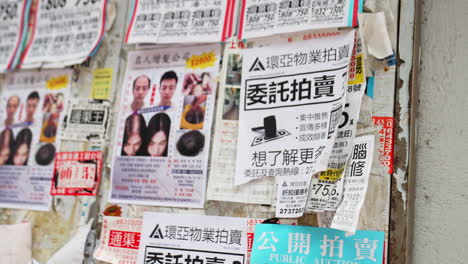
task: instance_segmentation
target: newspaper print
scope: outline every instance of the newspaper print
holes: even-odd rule
[[[51,67],[58,66],[62,67],[67,65],[83,63],[97,48],[105,32],[105,24],[107,0],[76,0],[72,1],[62,0],[38,0],[37,6],[33,14],[32,31],[28,44],[24,52],[22,60],[22,68],[28,68],[39,67],[45,63],[50,64]]]
[[[33,210],[48,210],[51,202],[50,190],[54,167],[55,152],[59,149],[60,141],[57,135],[61,134],[61,128],[70,88],[71,70],[56,70],[58,71],[24,72],[8,74],[2,96],[0,119],[0,204],[0,208],[13,208]]]
[[[214,42],[223,41],[228,37],[232,35],[232,27],[234,19],[235,0],[227,0],[223,1],[215,0],[178,0],[174,1],[166,0],[132,0],[131,17],[125,41],[127,43],[173,43]]]
[[[1,0],[0,5],[0,72],[4,72],[13,69],[16,63],[16,55],[19,51],[24,34],[24,31],[27,26],[27,17],[29,13],[30,5],[31,0]]]
[[[320,173],[313,178],[311,188],[308,204],[308,212],[320,212],[324,210],[336,210],[340,203],[343,195],[343,182],[341,179],[351,152],[356,131],[362,99],[365,91],[366,83],[363,60],[362,47],[362,43],[357,32],[348,72],[348,82],[346,92],[346,100],[338,127],[337,134],[328,164],[328,169]]]
[[[104,216],[99,246],[93,255],[95,259],[115,264],[137,264],[138,251],[140,244],[143,221],[142,219],[125,218],[121,217],[108,216]]]
[[[237,139],[239,118],[240,96],[242,65],[242,49],[230,46],[225,49],[224,54],[220,89],[218,92],[218,96],[214,134],[213,141],[212,156],[210,166],[210,175],[208,184],[207,195],[207,200],[214,200],[245,203],[262,204],[272,205],[275,184],[273,178],[263,178],[245,185],[234,186]]]
[[[266,36],[276,34],[320,29],[325,28],[348,27],[357,25],[357,15],[358,11],[362,12],[363,0],[243,0],[240,12],[240,21],[238,27],[238,39],[247,39]]]
[[[304,213],[308,197],[311,180],[311,176],[307,175],[302,175],[297,177],[277,177],[278,186],[277,190],[276,213],[276,217],[281,217],[286,218],[293,217],[301,217]]]
[[[247,219],[243,218],[212,216],[169,214],[144,212],[143,225],[141,243],[138,255],[138,263],[182,263],[184,262],[206,264],[213,263],[236,264],[242,264],[246,263],[247,242]]]
[[[235,184],[243,184],[252,180],[268,176],[283,176],[312,175],[327,168],[327,164],[336,134],[339,120],[344,103],[348,66],[354,40],[354,31],[337,31],[332,36],[298,42],[274,45],[261,48],[248,49],[244,51],[240,100],[239,133]]]
[[[121,104],[118,121],[112,169],[111,202],[152,205],[201,208],[204,204],[206,187],[207,165],[210,146],[211,129],[217,85],[216,81],[219,73],[220,45],[209,45],[138,51],[129,54],[127,70],[121,93]]]
[[[105,101],[95,101],[84,99],[76,99],[71,102],[67,114],[67,118],[63,132],[62,139],[70,140],[73,141],[88,142],[93,146],[102,146],[106,140],[107,130],[109,123],[110,103]]]
[[[60,152],[56,154],[53,177],[52,180],[51,195],[68,195],[95,196],[97,192],[102,172],[102,151],[84,151],[82,152]]]
[[[337,210],[332,222],[331,227],[337,229],[345,231],[354,234],[356,231],[357,226],[361,209],[365,200],[373,158],[374,148],[374,135],[369,135],[367,136],[357,137],[354,142],[353,151],[344,179],[344,195],[343,200]]]
[[[326,264],[337,263],[369,264],[382,263],[383,259],[384,243],[384,232],[372,231],[357,231],[355,235],[347,236],[345,232],[339,230],[306,226],[260,224],[255,227],[255,237],[251,261],[250,264],[282,264],[286,263],[309,264]]]

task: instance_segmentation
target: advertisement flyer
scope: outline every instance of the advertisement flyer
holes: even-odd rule
[[[68,110],[64,130],[63,129],[62,139],[73,141],[88,142],[93,146],[99,147],[103,145],[105,142],[109,125],[110,103],[105,101],[96,101],[85,99],[76,99],[71,101]]]
[[[303,226],[260,224],[259,224],[255,227],[255,236],[251,260],[250,264],[283,264],[287,263],[296,264],[325,264],[338,263],[371,264],[382,263],[383,259],[384,237],[384,232],[370,231],[357,231],[355,235],[349,236],[343,231],[333,229]]]
[[[94,254],[95,259],[115,264],[137,264],[138,251],[140,244],[143,221],[142,219],[137,219],[109,216],[104,216],[100,240],[100,243]]]
[[[344,106],[348,67],[354,42],[354,30],[334,32],[320,38],[285,44],[282,43],[265,47],[248,49],[244,51],[241,83],[238,140],[235,184],[243,184],[255,179],[268,176],[284,176],[311,175],[326,169],[336,135],[341,112]]]
[[[337,210],[330,227],[352,233],[356,230],[361,209],[363,205],[367,191],[370,173],[372,165],[374,149],[374,135],[368,135],[355,138],[353,146],[351,158],[344,177],[344,192],[343,199]]]
[[[24,31],[27,26],[27,18],[30,8],[30,0],[4,0],[0,2],[0,72],[4,72],[14,67],[15,61],[15,56],[17,53],[24,35]]]
[[[126,43],[164,43],[217,42],[222,41],[232,36],[236,3],[236,0],[207,0],[203,1],[195,0],[158,1],[146,0],[133,0],[131,7],[131,17],[125,40]]]
[[[102,172],[102,151],[85,151],[83,152],[60,152],[56,154],[53,177],[52,180],[51,195],[74,195],[95,196],[97,192]]]
[[[150,50],[129,53],[127,70],[121,93],[121,102],[117,128],[112,170],[111,202],[152,205],[201,208],[204,204],[211,131],[219,70],[220,52],[220,44]]]
[[[308,208],[308,212],[321,212],[324,210],[336,210],[340,202],[343,195],[343,180],[341,179],[350,156],[358,122],[362,99],[366,86],[362,49],[362,43],[357,32],[348,72],[348,81],[346,91],[346,101],[341,116],[337,131],[337,135],[333,146],[332,153],[328,162],[328,169],[318,174],[312,179],[311,193],[309,197]]]
[[[234,202],[247,203],[264,204],[268,205],[272,204],[275,185],[274,178],[263,178],[248,184],[235,186],[234,183],[235,174],[237,139],[239,118],[240,96],[242,65],[242,49],[227,47],[224,52],[223,64],[218,95],[215,126],[213,140],[212,156],[210,166],[210,175],[208,183],[207,196],[207,200],[213,200]]]
[[[277,34],[319,29],[326,28],[349,27],[357,25],[357,13],[362,12],[363,0],[329,0],[325,1],[307,0],[286,1],[282,0],[243,0],[240,12],[240,20],[238,26],[238,39],[246,39],[260,37]]]
[[[54,167],[54,160],[55,154],[59,148],[60,141],[58,136],[61,132],[62,123],[69,93],[71,77],[71,70],[56,70],[52,71],[41,71],[13,73],[7,75],[0,105],[4,107],[0,113],[0,208],[13,208],[33,210],[48,210],[51,201],[50,190]]]
[[[138,254],[138,263],[205,263],[246,264],[247,242],[247,223],[245,218],[193,215],[169,214],[145,212],[143,222],[141,242]]]
[[[107,0],[79,0],[73,1],[59,0],[55,1],[47,0],[38,0],[37,7],[35,7],[34,21],[32,23],[32,33],[24,52],[22,59],[22,68],[32,68],[39,67],[45,63],[50,64],[50,67],[60,66],[61,67],[73,64],[81,63],[96,49],[104,34],[105,30],[106,8]]]

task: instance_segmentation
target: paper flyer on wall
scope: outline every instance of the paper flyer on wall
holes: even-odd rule
[[[235,186],[234,183],[235,173],[239,110],[240,102],[240,94],[242,67],[242,50],[237,48],[226,47],[224,53],[222,70],[218,95],[215,126],[213,140],[212,154],[207,192],[207,199],[233,202],[263,204],[272,204],[274,191],[275,183],[273,178],[265,178],[254,181],[248,184]]]
[[[51,200],[50,189],[53,172],[53,163],[56,152],[59,148],[60,141],[57,136],[60,132],[69,93],[71,77],[71,70],[57,70],[55,71],[41,71],[13,73],[6,76],[6,80],[1,100],[2,109],[0,115],[0,171],[0,208],[13,208],[35,210],[48,210]]]
[[[240,12],[240,20],[238,24],[238,33],[237,35],[239,39],[246,39],[266,36],[276,34],[328,28],[349,27],[357,25],[357,13],[362,12],[363,0],[329,0],[325,1],[305,0],[292,1],[274,0],[243,0]]]
[[[52,67],[60,67],[83,62],[98,46],[105,32],[105,25],[107,0],[81,0],[73,1],[59,0],[55,1],[45,0],[38,0],[37,6],[33,9],[38,13],[33,13],[34,18],[30,26],[32,27],[31,34],[21,60],[22,68],[28,68],[39,67],[45,63]]]
[[[118,120],[112,170],[111,202],[182,207],[192,207],[201,208],[204,204],[211,129],[217,85],[216,81],[219,73],[220,44],[139,51],[129,53],[127,70],[121,93],[121,105]]]
[[[239,125],[235,184],[243,184],[255,179],[268,176],[287,176],[310,175],[326,169],[336,135],[339,120],[344,103],[348,66],[354,41],[354,30],[338,31],[320,38],[296,42],[244,50],[240,102]]]
[[[0,240],[0,263],[11,263],[28,264],[32,263],[32,223],[20,223],[22,224],[4,225],[0,225],[0,233],[5,239]]]
[[[301,175],[294,177],[276,177],[277,182],[278,184],[276,202],[276,217],[290,218],[301,217],[304,213],[307,201],[309,194],[309,189],[312,177],[309,175]]]
[[[336,137],[328,164],[328,169],[320,173],[313,178],[311,188],[307,209],[310,212],[320,212],[324,210],[336,210],[340,202],[343,195],[343,185],[342,176],[344,171],[352,149],[361,107],[362,98],[364,94],[366,86],[366,82],[362,50],[362,43],[357,32],[348,72],[348,81],[346,91],[346,99],[339,123]]]
[[[138,219],[109,216],[104,216],[101,232],[100,243],[94,254],[95,259],[115,264],[125,263],[128,264],[137,264],[138,251],[140,244],[143,221],[142,219]]]
[[[215,0],[207,0],[203,1],[193,0],[160,1],[144,0],[132,0],[131,5],[130,19],[125,40],[126,43],[165,43],[216,42],[223,41],[232,35],[236,5],[236,0],[230,0],[221,1]]]
[[[374,148],[374,135],[368,135],[355,138],[353,146],[351,158],[344,177],[344,194],[343,199],[337,210],[330,227],[352,233],[356,231],[357,226],[361,209],[365,200],[373,158]]]
[[[369,264],[382,263],[383,259],[384,239],[384,232],[372,231],[357,231],[355,235],[347,236],[345,232],[333,229],[304,226],[257,224],[255,230],[255,236],[252,255],[250,264],[282,264],[286,263],[317,264],[345,263],[362,264]]]
[[[0,72],[4,72],[12,69],[15,65],[15,56],[18,52],[24,35],[24,31],[27,26],[27,18],[29,13],[31,2],[30,0],[4,0],[0,2],[0,19],[1,23],[0,28]]]
[[[106,101],[96,101],[85,99],[76,99],[71,101],[67,113],[67,117],[62,135],[62,139],[81,142],[88,142],[93,146],[101,147],[105,142],[108,128],[110,124],[109,123],[110,103]]]
[[[102,172],[102,151],[77,151],[73,152],[58,152],[55,159],[51,190],[51,195],[57,195],[94,196],[97,194]]]
[[[247,241],[247,223],[245,218],[195,215],[165,214],[161,213],[144,212],[142,235],[138,256],[138,263],[158,263],[161,261],[167,261],[163,263],[181,263],[185,262],[194,263],[217,263],[242,264],[246,263]]]

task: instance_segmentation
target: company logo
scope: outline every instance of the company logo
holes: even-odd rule
[[[249,72],[256,71],[264,71],[265,69],[265,68],[262,63],[259,59],[258,57],[257,57],[252,65],[249,70]]]
[[[163,239],[164,239],[164,237],[162,233],[161,228],[160,229],[159,224],[157,224],[150,235],[150,238]]]

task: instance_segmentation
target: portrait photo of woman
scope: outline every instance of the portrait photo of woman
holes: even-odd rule
[[[32,138],[32,133],[30,129],[28,128],[23,128],[18,134],[15,141],[14,148],[12,156],[12,164],[18,166],[23,166],[27,165],[30,149]]]
[[[156,157],[165,157],[167,156],[170,131],[171,121],[169,117],[166,113],[156,113],[150,120],[148,124],[147,133],[146,131],[147,139],[147,152],[149,156]]]
[[[13,131],[9,128],[5,128],[0,134],[0,165],[5,165],[10,159],[14,145]]]
[[[123,140],[122,145],[121,156],[142,156],[144,151],[143,144],[144,146],[144,136],[146,128],[146,124],[144,118],[141,114],[133,114],[126,118],[125,124]]]

